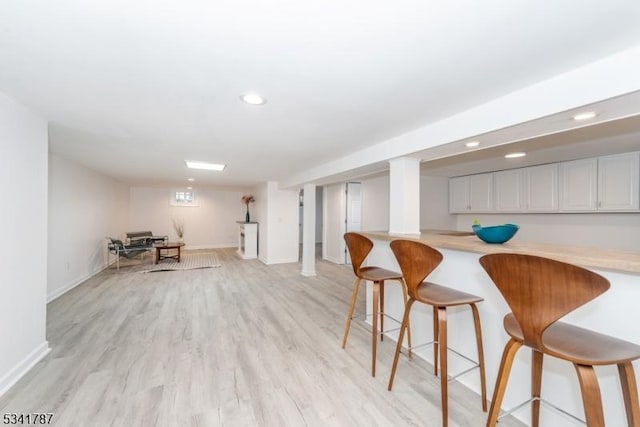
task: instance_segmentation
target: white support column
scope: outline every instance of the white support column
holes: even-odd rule
[[[316,184],[304,184],[303,215],[303,233],[302,268],[301,274],[305,276],[316,276],[315,265],[315,248],[316,210]]]
[[[420,160],[413,158],[400,158],[398,159],[390,160],[390,191],[389,220],[389,233],[400,234],[420,234]]]

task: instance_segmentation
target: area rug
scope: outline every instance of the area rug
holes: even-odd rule
[[[196,254],[185,254],[181,256],[181,260],[179,263],[174,260],[162,260],[159,264],[145,265],[140,272],[144,273],[164,271],[172,271],[189,270],[209,268],[216,268],[221,267],[217,255],[213,253],[198,253]]]

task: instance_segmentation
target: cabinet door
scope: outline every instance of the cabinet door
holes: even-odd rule
[[[548,164],[524,169],[525,203],[525,210],[529,212],[553,212],[558,210],[558,164]]]
[[[522,211],[524,207],[523,188],[523,169],[514,169],[494,173],[493,175],[495,194],[495,211],[500,212],[517,212]]]
[[[560,203],[562,211],[595,211],[597,207],[597,159],[587,159],[560,163]]]
[[[469,181],[469,212],[489,212],[493,210],[493,174],[486,174],[472,175],[468,177]]]
[[[465,213],[469,211],[468,184],[468,177],[458,177],[449,179],[449,213]]]
[[[639,206],[638,198],[639,194],[638,184],[639,182],[639,152],[608,156],[598,158],[598,210],[637,210]]]

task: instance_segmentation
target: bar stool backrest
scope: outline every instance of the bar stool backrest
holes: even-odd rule
[[[608,290],[610,286],[609,281],[598,274],[577,266],[541,257],[529,255],[500,253],[487,255],[480,257],[480,263],[500,291],[513,313],[522,331],[526,345],[542,351],[542,335],[549,326],[570,312],[594,299]]]
[[[373,242],[367,237],[357,233],[351,232],[344,233],[344,237],[349,253],[353,269],[355,275],[359,277],[359,272],[362,264],[374,246]]]
[[[390,245],[402,272],[408,291],[410,297],[415,299],[417,296],[417,288],[433,270],[439,265],[443,258],[442,254],[435,249],[423,243],[417,241],[403,240],[393,240]]]

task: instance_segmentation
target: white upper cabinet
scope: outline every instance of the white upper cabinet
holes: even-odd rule
[[[514,169],[494,173],[495,205],[495,211],[500,212],[519,212],[525,209],[524,197],[523,190],[525,190],[524,181],[524,169]]]
[[[474,213],[477,212],[489,212],[493,210],[493,174],[489,174],[469,175],[469,191],[470,211]]]
[[[635,210],[639,209],[639,169],[640,153],[636,152],[598,158],[598,210],[616,211],[623,210]]]
[[[597,159],[587,159],[560,163],[560,207],[562,211],[593,211],[597,210],[597,180],[598,164]]]
[[[449,209],[451,213],[465,213],[488,212],[493,211],[493,193],[492,174],[481,174],[454,178],[449,179]]]
[[[450,213],[514,213],[525,212],[529,213],[560,212],[603,212],[640,211],[640,151],[622,154],[529,167],[453,178],[449,179],[450,201]]]
[[[524,194],[525,204],[524,209],[528,212],[551,212],[558,211],[558,164],[548,164],[545,165],[530,167],[522,169],[524,185]]]
[[[469,196],[468,177],[458,177],[449,179],[449,211],[452,213],[467,213],[469,210]]]
[[[638,152],[560,163],[560,184],[561,211],[630,211],[639,209],[639,186],[640,177],[639,166],[640,156]]]

